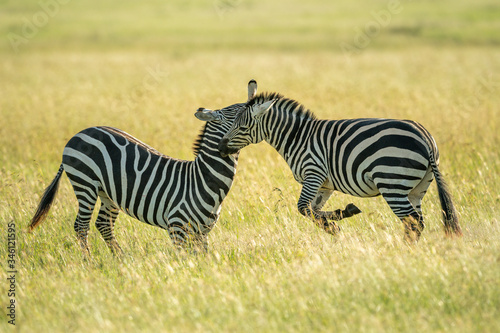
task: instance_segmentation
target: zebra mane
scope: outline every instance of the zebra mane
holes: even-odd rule
[[[318,118],[308,109],[303,105],[297,101],[289,98],[284,97],[283,95],[277,92],[264,92],[258,94],[253,98],[246,103],[246,107],[249,107],[257,103],[262,103],[267,101],[276,99],[282,102],[287,102],[291,103],[287,105],[287,109],[289,110],[298,116],[303,116],[307,118],[314,119]]]
[[[204,137],[206,129],[206,127],[208,123],[205,123],[200,131],[199,135],[198,136],[195,140],[192,147],[193,151],[195,157],[197,157],[200,151],[202,142],[203,142]]]

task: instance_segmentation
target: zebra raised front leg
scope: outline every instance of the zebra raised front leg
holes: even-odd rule
[[[340,227],[333,221],[337,221],[347,217],[350,217],[361,212],[354,204],[348,204],[344,210],[338,209],[334,211],[321,211],[321,209],[332,194],[334,190],[321,189],[321,185],[325,182],[323,178],[313,175],[307,177],[306,176],[298,203],[298,209],[301,214],[310,218],[314,221],[316,225],[325,230],[327,233],[334,234],[340,231]]]
[[[325,218],[332,220],[339,220],[361,213],[362,211],[352,203],[348,204],[344,210],[339,209],[332,211],[320,212],[326,202],[331,196],[335,190],[324,189],[320,189],[314,199],[311,205],[313,211],[317,212],[321,214],[326,214]]]

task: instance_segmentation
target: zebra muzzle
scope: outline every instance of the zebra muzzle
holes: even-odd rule
[[[227,156],[238,152],[238,149],[232,148],[228,146],[230,140],[223,138],[218,145],[218,149],[222,156],[225,157]]]

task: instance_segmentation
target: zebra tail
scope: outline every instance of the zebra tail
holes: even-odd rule
[[[42,198],[39,204],[36,212],[30,223],[29,227],[29,232],[32,232],[35,227],[45,219],[51,207],[53,201],[55,197],[59,186],[59,182],[62,174],[64,170],[62,163],[57,174],[49,186],[45,190]]]
[[[436,181],[437,185],[439,198],[441,206],[444,224],[444,227],[446,235],[453,235],[462,236],[462,232],[460,227],[457,213],[453,204],[450,192],[447,185],[433,158],[431,164]]]

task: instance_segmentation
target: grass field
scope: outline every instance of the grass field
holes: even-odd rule
[[[6,1],[0,5],[0,120],[0,219],[2,276],[0,303],[4,315],[11,300],[15,300],[15,328],[1,315],[0,332],[122,332],[126,331],[199,332],[481,332],[500,331],[500,91],[500,5],[495,1],[335,1],[162,1],[138,2],[134,1]],[[413,119],[423,124],[434,136],[441,151],[441,169],[450,186],[465,235],[460,239],[444,237],[435,183],[423,201],[427,226],[418,244],[409,245],[403,241],[403,227],[381,198],[363,199],[337,194],[326,204],[329,209],[340,208],[353,201],[364,213],[341,222],[342,233],[332,238],[295,211],[300,189],[281,157],[264,143],[246,148],[241,152],[237,176],[216,228],[209,234],[209,254],[191,255],[175,252],[166,233],[120,214],[116,227],[117,238],[126,254],[121,260],[112,256],[92,224],[89,239],[93,261],[84,261],[72,229],[78,205],[66,176],[47,220],[31,235],[25,231],[43,191],[57,173],[64,145],[78,130],[98,124],[119,127],[170,156],[193,160],[191,146],[202,125],[192,114],[199,107],[218,108],[246,100],[246,84],[252,77],[259,82],[259,91],[278,91],[303,103],[320,118],[383,117]],[[7,239],[9,224],[15,224],[15,296],[9,296],[11,287]]]

